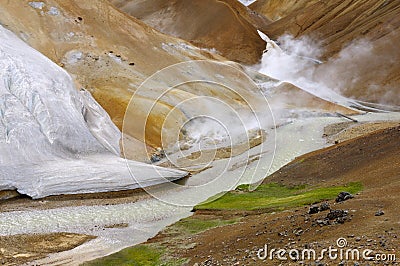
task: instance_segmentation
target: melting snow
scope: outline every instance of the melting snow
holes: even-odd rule
[[[70,76],[62,69],[38,52],[27,45],[11,32],[0,26],[0,102],[0,190],[9,189],[16,189],[21,193],[36,198],[58,194],[69,194],[139,188],[138,182],[148,185],[156,184],[186,176],[185,172],[162,168],[131,161],[126,161],[119,157],[119,147],[120,133],[107,114],[88,92],[76,90]],[[82,58],[82,52],[74,51],[69,56],[72,61]],[[134,179],[129,170],[133,171]]]
[[[42,10],[45,5],[45,3],[43,2],[29,2],[29,5],[34,8],[37,9],[38,9]]]
[[[243,5],[248,6],[253,3],[257,1],[255,0],[237,0],[243,4]]]
[[[68,63],[69,64],[71,65],[76,64],[82,59],[83,55],[84,54],[80,51],[74,50],[70,50],[65,56],[66,59]],[[69,34],[68,36],[70,36]]]
[[[60,14],[59,10],[55,7],[50,7],[49,11],[46,13],[50,15],[56,16]]]

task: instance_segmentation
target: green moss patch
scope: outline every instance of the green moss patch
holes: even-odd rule
[[[87,266],[176,266],[181,265],[185,262],[181,261],[165,261],[162,257],[165,251],[163,248],[157,246],[145,245],[138,245],[133,247],[127,248],[121,251],[106,257],[82,264],[82,265]]]
[[[309,188],[305,186],[288,187],[286,186],[274,183],[264,184],[260,185],[255,191],[248,191],[248,185],[239,186],[236,190],[229,192],[220,197],[215,197],[195,207],[195,210],[240,210],[244,211],[261,210],[268,210],[272,211],[279,210],[306,205],[326,200],[334,199],[341,191],[346,191],[354,194],[362,190],[362,184],[358,182],[354,183],[350,183],[345,186],[338,186],[318,188]]]

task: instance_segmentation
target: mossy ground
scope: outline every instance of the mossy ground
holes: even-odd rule
[[[174,260],[169,258],[170,253],[167,249],[160,245],[152,244],[143,244],[128,248],[106,257],[102,258],[83,264],[85,266],[176,266],[185,264],[185,260]],[[189,217],[179,221],[165,229],[165,232],[174,235],[184,236],[199,233],[215,227],[237,223],[237,220],[206,219]]]
[[[173,230],[181,232],[184,231],[191,234],[196,234],[207,230],[213,228],[221,226],[223,226],[236,223],[238,219],[227,220],[215,219],[207,220],[209,219],[201,219],[192,217],[188,217],[190,218],[183,219],[178,222],[172,226]]]
[[[195,207],[194,210],[241,210],[245,211],[262,210],[269,210],[273,211],[306,205],[335,198],[341,191],[347,191],[351,193],[356,193],[362,189],[361,183],[350,183],[345,186],[339,186],[316,188],[311,188],[304,186],[288,187],[274,183],[260,185],[255,191],[248,191],[248,185],[239,186],[236,190],[229,192],[220,197],[215,197]]]
[[[82,264],[84,266],[176,266],[181,265],[185,262],[181,260],[167,260],[162,257],[165,253],[165,249],[157,245],[144,244],[128,248],[116,253],[106,257]]]

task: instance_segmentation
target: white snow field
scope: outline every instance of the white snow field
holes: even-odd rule
[[[68,73],[37,51],[30,47],[8,30],[0,25],[0,186],[0,190],[16,189],[21,193],[36,198],[59,194],[70,194],[94,192],[102,192],[137,188],[140,184],[153,185],[184,177],[187,173],[182,171],[167,169],[132,161],[127,161],[119,157],[120,153],[119,144],[121,134],[108,115],[86,90],[78,91]],[[134,178],[130,173],[129,168],[134,170]]]

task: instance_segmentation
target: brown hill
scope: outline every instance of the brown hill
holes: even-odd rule
[[[141,20],[147,24],[164,33],[178,37],[188,41],[199,47],[211,49],[215,49],[222,55],[231,60],[247,64],[253,64],[258,62],[261,56],[261,52],[265,49],[265,45],[258,35],[255,29],[265,29],[267,24],[271,22],[264,17],[253,12],[235,0],[226,0],[222,1],[212,0],[195,0],[191,1],[181,0],[144,0],[140,1],[124,0],[111,0],[116,6],[125,12]]]
[[[400,105],[400,81],[399,77],[400,69],[398,62],[400,58],[400,52],[397,45],[400,38],[400,1],[369,0],[296,1],[296,5],[291,5],[291,1],[260,0],[250,6],[255,10],[262,13],[268,17],[275,19],[282,17],[269,25],[265,33],[274,39],[286,33],[290,34],[298,38],[302,36],[308,36],[318,41],[324,50],[323,60],[327,60],[332,57],[337,57],[320,68],[317,72],[317,76],[327,82],[331,87],[338,88],[347,96],[362,100],[396,105]],[[359,42],[360,38],[364,42]]]
[[[288,1],[265,1],[261,0],[252,5],[255,10],[261,12],[271,12],[271,9],[262,9],[275,4],[274,16],[281,14],[287,15],[268,26],[266,33],[272,38],[276,38],[285,33],[288,33],[296,37],[303,35],[308,35],[321,41],[326,50],[326,57],[339,52],[343,46],[355,39],[364,38],[375,41],[393,32],[399,30],[400,22],[400,2],[396,1],[374,0],[353,0],[313,1],[300,1],[293,5],[289,5]],[[264,6],[260,4],[265,2]]]
[[[262,14],[272,21],[275,21],[285,17],[291,13],[309,6],[319,1],[320,0],[295,0],[297,1],[289,0],[257,0],[256,2],[252,3],[249,7],[253,10],[257,11],[258,13]]]

